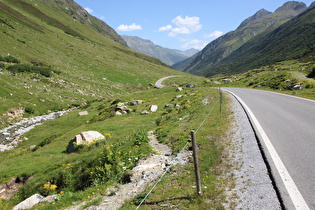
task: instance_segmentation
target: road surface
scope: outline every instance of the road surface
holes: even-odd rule
[[[162,84],[163,81],[169,78],[176,77],[180,76],[178,75],[173,75],[175,76],[170,76],[164,77],[160,79],[155,83],[155,87],[160,88],[164,87]]]
[[[266,91],[248,89],[232,88],[222,88],[231,93],[242,103],[246,110],[252,123],[269,165],[274,179],[284,205],[288,209],[315,209],[315,101]]]

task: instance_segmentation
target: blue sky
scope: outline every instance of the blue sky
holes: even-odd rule
[[[95,0],[75,0],[75,2],[82,6],[92,15],[102,20],[115,30],[118,34],[123,35],[137,36],[143,39],[147,39],[152,41],[156,44],[167,48],[183,50],[194,48],[201,49],[207,44],[219,36],[236,29],[242,21],[251,16],[261,9],[265,9],[268,11],[273,12],[287,1],[283,0],[210,0],[123,0],[117,1]],[[314,1],[312,0],[304,0],[303,2],[308,6]]]

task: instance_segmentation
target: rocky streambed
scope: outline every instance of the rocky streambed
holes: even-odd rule
[[[17,146],[18,143],[24,140],[28,140],[26,138],[22,139],[21,140],[21,135],[22,135],[27,132],[34,128],[34,127],[43,123],[49,120],[52,120],[64,115],[69,111],[60,111],[58,112],[54,112],[47,115],[38,116],[26,119],[11,126],[0,130],[0,152],[4,152],[3,151],[12,149]]]

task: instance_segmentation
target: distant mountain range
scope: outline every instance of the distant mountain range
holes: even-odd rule
[[[244,71],[264,65],[272,64],[279,61],[300,58],[304,56],[309,56],[314,55],[315,45],[315,41],[314,37],[315,31],[315,12],[314,14],[315,2],[309,8],[302,2],[289,1],[272,13],[263,9],[258,11],[252,16],[243,21],[237,29],[226,34],[209,43],[203,50],[191,57],[172,66],[174,68],[178,70],[198,75],[210,77],[216,75],[225,75],[232,74]]]
[[[168,65],[172,65],[183,60],[184,60],[198,52],[200,51],[196,49],[189,49],[185,51],[183,51],[172,49],[162,47],[158,45],[155,45],[152,41],[143,39],[136,36],[129,36],[123,35],[122,38],[126,41],[128,46],[132,49],[143,54],[154,57],[158,59],[164,63]]]

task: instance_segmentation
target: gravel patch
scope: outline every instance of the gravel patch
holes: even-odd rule
[[[20,139],[21,136],[35,127],[35,126],[40,125],[49,120],[52,120],[67,114],[68,111],[60,111],[58,112],[54,112],[47,115],[38,116],[26,119],[11,126],[0,130],[0,152],[2,152],[6,150],[10,150],[14,148],[21,142],[28,139]]]
[[[234,209],[252,209],[267,210],[282,209],[277,195],[271,180],[269,176],[267,168],[265,164],[255,136],[248,119],[243,109],[234,97],[232,97],[232,109],[234,112],[234,124],[232,129],[233,137],[230,150],[230,156],[232,167],[229,173],[233,174],[235,186],[231,189],[227,189],[228,203],[224,206],[230,210],[232,205]]]

